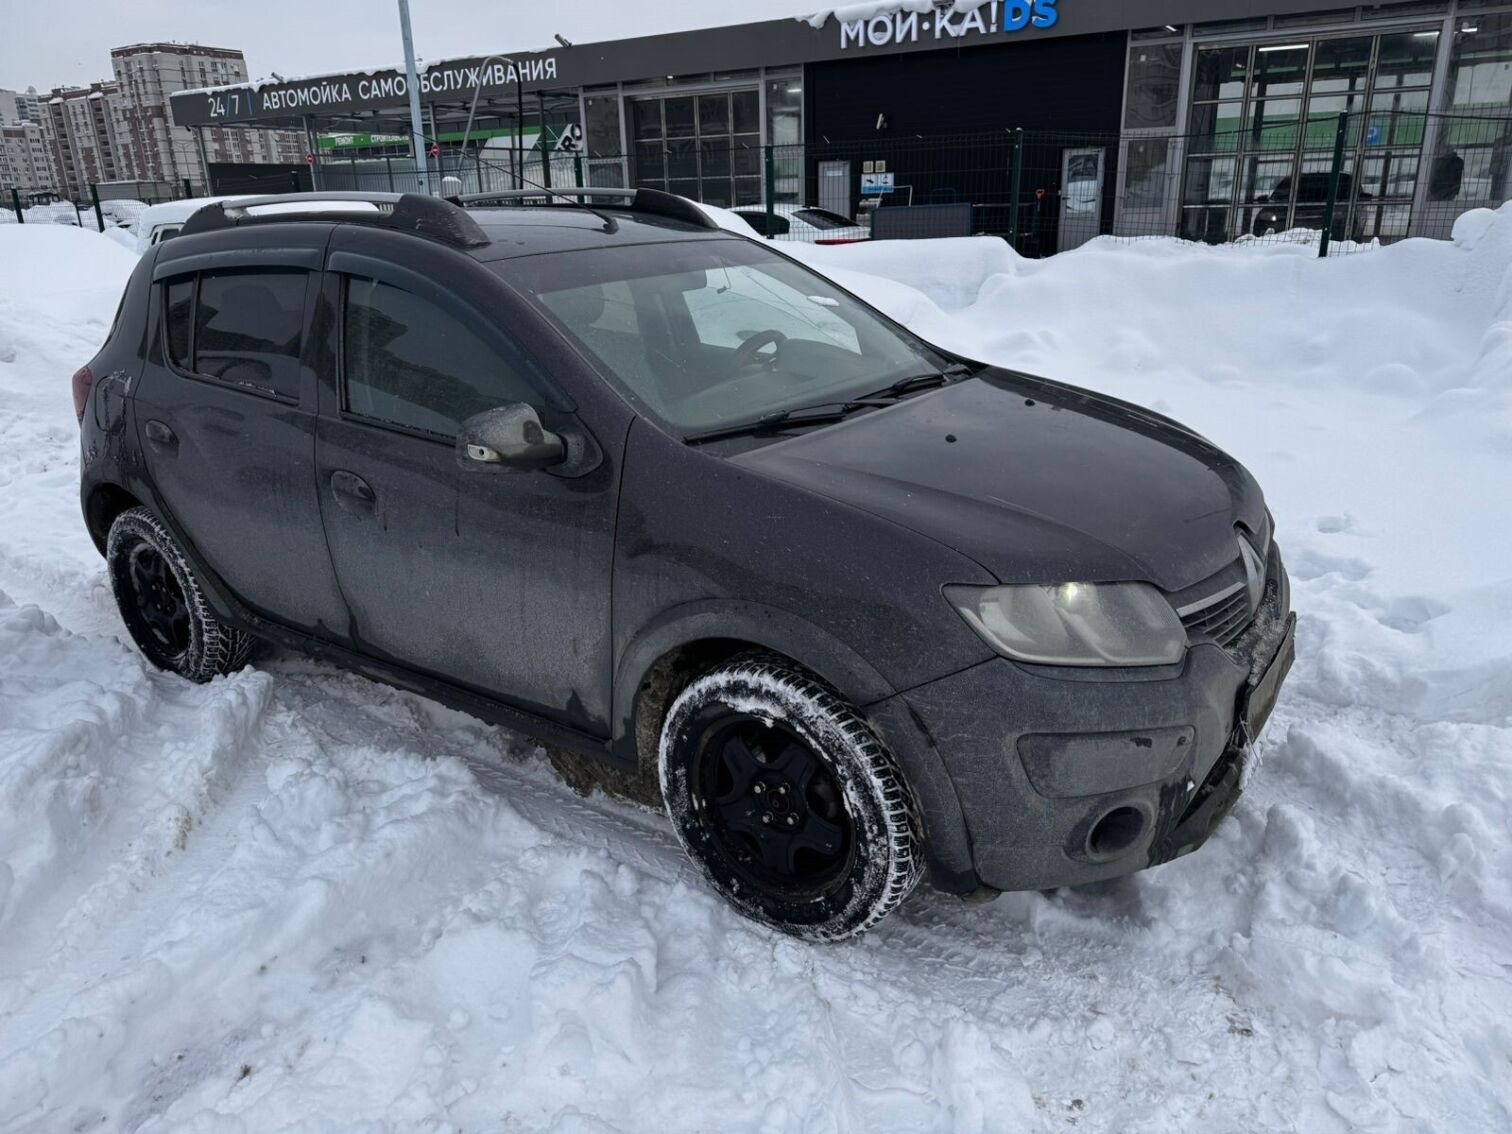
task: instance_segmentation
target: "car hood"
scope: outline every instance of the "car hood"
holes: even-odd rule
[[[1237,559],[1236,523],[1258,532],[1264,523],[1263,495],[1248,472],[1210,442],[1160,415],[1102,395],[1004,370],[986,370],[971,378],[876,412],[743,453],[732,459],[750,469],[814,491],[924,534],[973,558],[1005,583],[1148,581],[1171,593],[1182,591],[1222,571]]]

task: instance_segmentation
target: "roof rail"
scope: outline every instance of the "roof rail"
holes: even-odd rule
[[[196,211],[185,224],[180,236],[220,230],[249,224],[320,220],[370,224],[427,236],[461,248],[484,246],[492,242],[467,213],[444,199],[418,194],[348,192],[317,192],[266,196],[211,203]],[[251,211],[272,206],[280,206],[259,216]]]
[[[545,199],[549,203],[552,198],[583,198],[619,204],[630,211],[674,219],[704,229],[717,230],[721,227],[694,202],[681,196],[646,188],[635,189],[600,187],[550,189],[517,189],[464,195],[455,199],[465,206],[475,206],[493,203],[523,203]]]
[[[542,187],[474,193],[454,198],[464,205],[474,205],[497,201],[504,202],[515,202],[545,198],[600,198],[630,201],[635,197],[637,190],[622,188],[600,187],[546,188]]]

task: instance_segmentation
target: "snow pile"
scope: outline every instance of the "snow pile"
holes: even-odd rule
[[[270,657],[236,677],[196,688],[149,670],[125,644],[99,561],[77,515],[77,440],[67,379],[103,336],[133,257],[96,235],[54,225],[0,230],[0,813],[0,1130],[191,1130],[916,1131],[1503,1131],[1512,1126],[1512,805],[1512,573],[1506,532],[1512,211],[1466,219],[1454,244],[1413,243],[1322,263],[1296,248],[1205,249],[1169,242],[1099,243],[1044,263],[1022,261],[992,239],[811,249],[802,253],[930,336],[967,353],[1103,388],[1183,418],[1244,459],[1268,490],[1296,584],[1302,656],[1263,745],[1264,761],[1234,816],[1202,853],[1114,885],[974,907],[924,892],[862,942],[818,949],[744,924],[701,886],[659,817],[570,794],[527,743],[430,703],[296,658]]]

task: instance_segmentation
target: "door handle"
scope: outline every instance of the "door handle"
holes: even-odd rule
[[[147,440],[156,448],[177,454],[178,446],[178,438],[172,429],[164,423],[155,419],[146,421],[144,429]]]
[[[362,478],[354,473],[344,470],[337,470],[330,476],[330,484],[337,504],[345,510],[354,514],[370,514],[375,510],[376,494],[369,484]]]

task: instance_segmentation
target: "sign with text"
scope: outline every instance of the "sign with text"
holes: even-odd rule
[[[172,102],[175,125],[191,125],[326,113],[342,113],[405,105],[409,93],[406,74],[396,69],[384,71],[173,93]],[[529,84],[544,85],[560,80],[558,59],[554,53],[506,61],[495,59],[438,63],[420,70],[418,84],[423,99],[431,100],[447,95],[467,97],[481,90],[486,94]]]
[[[992,0],[968,12],[955,12],[950,9],[935,9],[929,12],[900,11],[839,22],[841,50],[863,47],[892,47],[914,45],[933,40],[945,45],[964,39],[1019,32],[1029,28],[1045,30],[1054,27],[1059,19],[1058,0]]]
[[[889,173],[863,173],[861,179],[861,195],[866,196],[880,196],[892,194],[896,191],[896,174]]]

